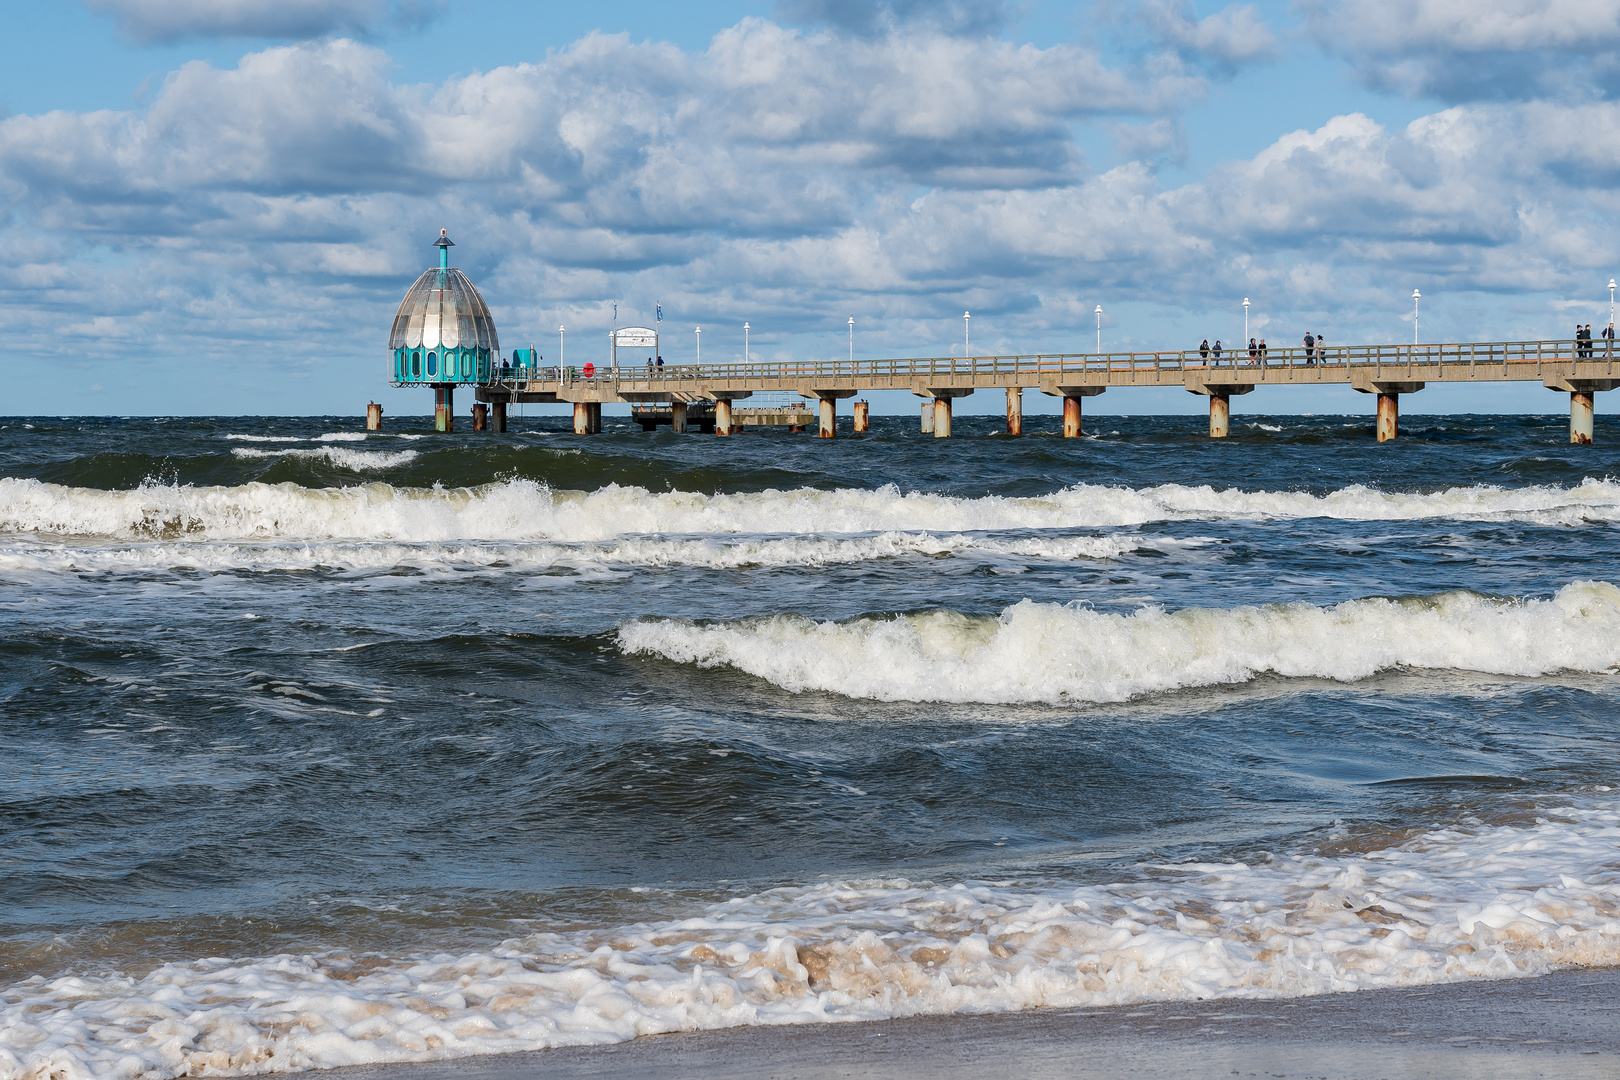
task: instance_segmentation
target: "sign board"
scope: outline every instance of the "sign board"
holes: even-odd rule
[[[642,327],[626,327],[615,331],[615,346],[625,348],[646,348],[657,349],[658,335],[656,330]]]

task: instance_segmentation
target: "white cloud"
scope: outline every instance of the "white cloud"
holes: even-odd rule
[[[1454,100],[1613,93],[1620,80],[1611,53],[1620,42],[1620,0],[1309,0],[1305,5],[1308,25],[1322,46],[1349,59],[1369,85],[1413,96],[1436,96]]]
[[[418,24],[437,16],[445,6],[445,0],[84,0],[89,8],[111,15],[128,37],[143,43],[170,42],[186,38],[238,37],[300,40],[341,33],[365,34],[393,27]]]
[[[1131,6],[1132,14],[1143,22],[1157,41],[1187,57],[1202,59],[1229,70],[1248,63],[1272,60],[1275,55],[1276,39],[1254,4],[1232,4],[1209,16],[1198,18],[1192,0],[1141,0]]]
[[[1141,159],[1095,174],[1076,146],[1076,125],[1096,124],[1142,159],[1177,154],[1183,139],[1178,109],[1206,87],[1172,59],[1153,70],[1117,69],[1080,46],[1041,48],[926,29],[864,37],[797,31],[752,18],[717,35],[703,52],[594,34],[536,64],[502,67],[424,87],[393,84],[383,51],[343,40],[262,49],[227,71],[196,62],[173,72],[149,107],[130,112],[54,113],[0,119],[0,191],[11,216],[0,224],[15,261],[0,270],[13,342],[42,353],[113,349],[237,357],[295,349],[374,351],[403,288],[431,256],[425,242],[448,226],[459,258],[497,307],[504,336],[523,341],[540,326],[592,324],[610,297],[709,319],[749,317],[793,330],[857,307],[898,334],[946,310],[1017,314],[1029,334],[1072,325],[1082,295],[1195,304],[1263,292],[1272,311],[1348,309],[1400,281],[1453,289],[1552,290],[1589,276],[1607,256],[1600,242],[1620,209],[1620,107],[1605,102],[1466,105],[1439,111],[1394,131],[1356,113],[1281,137],[1260,153],[1169,191]]]

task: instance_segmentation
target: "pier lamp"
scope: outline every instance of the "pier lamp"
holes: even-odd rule
[[[748,338],[750,327],[746,321],[744,326],[745,336],[744,364],[749,363],[749,353]]]
[[[1419,303],[1421,295],[1419,290],[1415,289],[1412,295],[1414,302],[1414,345],[1419,344],[1418,317],[1419,319]]]
[[[1609,324],[1612,326],[1614,322],[1615,312],[1615,304],[1616,280],[1612,277],[1608,285],[1611,296],[1611,307]]]
[[[849,334],[849,359],[852,366],[853,363],[853,333],[854,321],[852,313],[848,318]]]
[[[696,344],[696,362],[701,365],[701,326],[694,329]]]
[[[1249,337],[1249,317],[1250,299],[1246,297],[1242,302],[1244,310],[1244,326],[1243,343],[1246,347]]]
[[[1100,330],[1101,320],[1103,310],[1099,303],[1095,310],[1097,334],[1097,354],[1101,356]]]
[[[564,353],[564,341],[565,327],[559,324],[558,334],[559,332],[559,369],[564,367],[565,354]]]
[[[964,356],[965,358],[971,355],[969,341],[969,326],[971,317],[969,312],[964,311]]]

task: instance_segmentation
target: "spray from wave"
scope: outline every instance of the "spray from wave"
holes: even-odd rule
[[[195,539],[381,539],[407,541],[510,540],[596,541],[637,534],[715,535],[850,534],[901,531],[956,532],[1101,528],[1185,520],[1328,518],[1377,521],[1442,519],[1523,521],[1548,526],[1620,521],[1620,482],[1591,480],[1573,487],[1465,487],[1427,494],[1387,493],[1357,485],[1323,495],[1163,485],[1140,489],[1080,484],[1039,498],[959,497],[896,489],[778,490],[732,494],[662,493],[612,484],[591,492],[559,491],[519,478],[469,489],[407,488],[377,483],[329,489],[258,483],[229,487],[150,484],[118,491],[61,486],[30,479],[0,478],[0,531],[134,539],[171,536]],[[387,468],[404,462],[411,451],[375,452],[323,447],[289,452],[321,455],[354,468]],[[286,452],[238,448],[236,454]]]
[[[994,616],[969,616],[946,610],[824,623],[793,614],[710,624],[664,619],[636,620],[619,628],[620,650],[706,667],[730,666],[793,692],[826,691],[854,698],[999,704],[1121,701],[1179,689],[1246,682],[1261,674],[1354,681],[1393,668],[1453,669],[1504,675],[1535,676],[1560,671],[1605,672],[1620,664],[1620,588],[1605,582],[1574,582],[1549,599],[1506,601],[1463,592],[1400,600],[1364,599],[1323,607],[1300,603],[1169,612],[1152,606],[1128,615],[1101,613],[1076,604],[1021,602]]]
[[[373,1063],[416,1061],[610,1042],[671,1031],[1212,998],[1281,998],[1350,990],[1535,974],[1563,965],[1620,965],[1620,882],[1613,861],[1620,834],[1620,805],[1602,788],[1544,813],[1534,825],[1437,829],[1404,844],[1357,856],[1285,855],[1254,862],[1147,867],[1135,882],[1085,886],[855,882],[780,889],[719,903],[687,919],[530,934],[484,952],[426,957],[311,955],[166,964],[147,974],[34,978],[0,990],[0,1074],[25,1078],[234,1075]]]

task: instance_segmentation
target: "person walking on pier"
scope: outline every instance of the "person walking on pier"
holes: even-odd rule
[[[1215,366],[1219,366],[1222,354],[1222,344],[1218,338],[1212,348]]]
[[[1201,343],[1199,350],[1200,355],[1203,361],[1207,363],[1210,351],[1210,347],[1208,339],[1204,339]]]
[[[1249,363],[1252,367],[1257,361],[1258,353],[1257,343],[1255,338],[1251,337],[1248,343],[1248,349]]]
[[[1574,334],[1575,348],[1575,353],[1577,358],[1584,358],[1586,354],[1585,349],[1585,333],[1581,324],[1578,323]]]
[[[1321,363],[1325,364],[1325,339],[1320,335],[1316,335],[1316,357]]]
[[[1267,356],[1268,348],[1265,339],[1262,337],[1259,341],[1258,347],[1259,361],[1262,367],[1267,364]]]
[[[1314,357],[1314,351],[1315,339],[1312,333],[1307,331],[1303,339],[1304,353],[1307,366],[1313,366],[1315,362]]]
[[[1613,356],[1613,352],[1615,333],[1614,324],[1611,322],[1601,334],[1606,343],[1605,348],[1606,354]]]
[[[1585,342],[1585,355],[1589,358],[1595,355],[1595,348],[1593,344],[1594,339],[1590,324],[1586,324],[1583,333],[1583,339]]]

